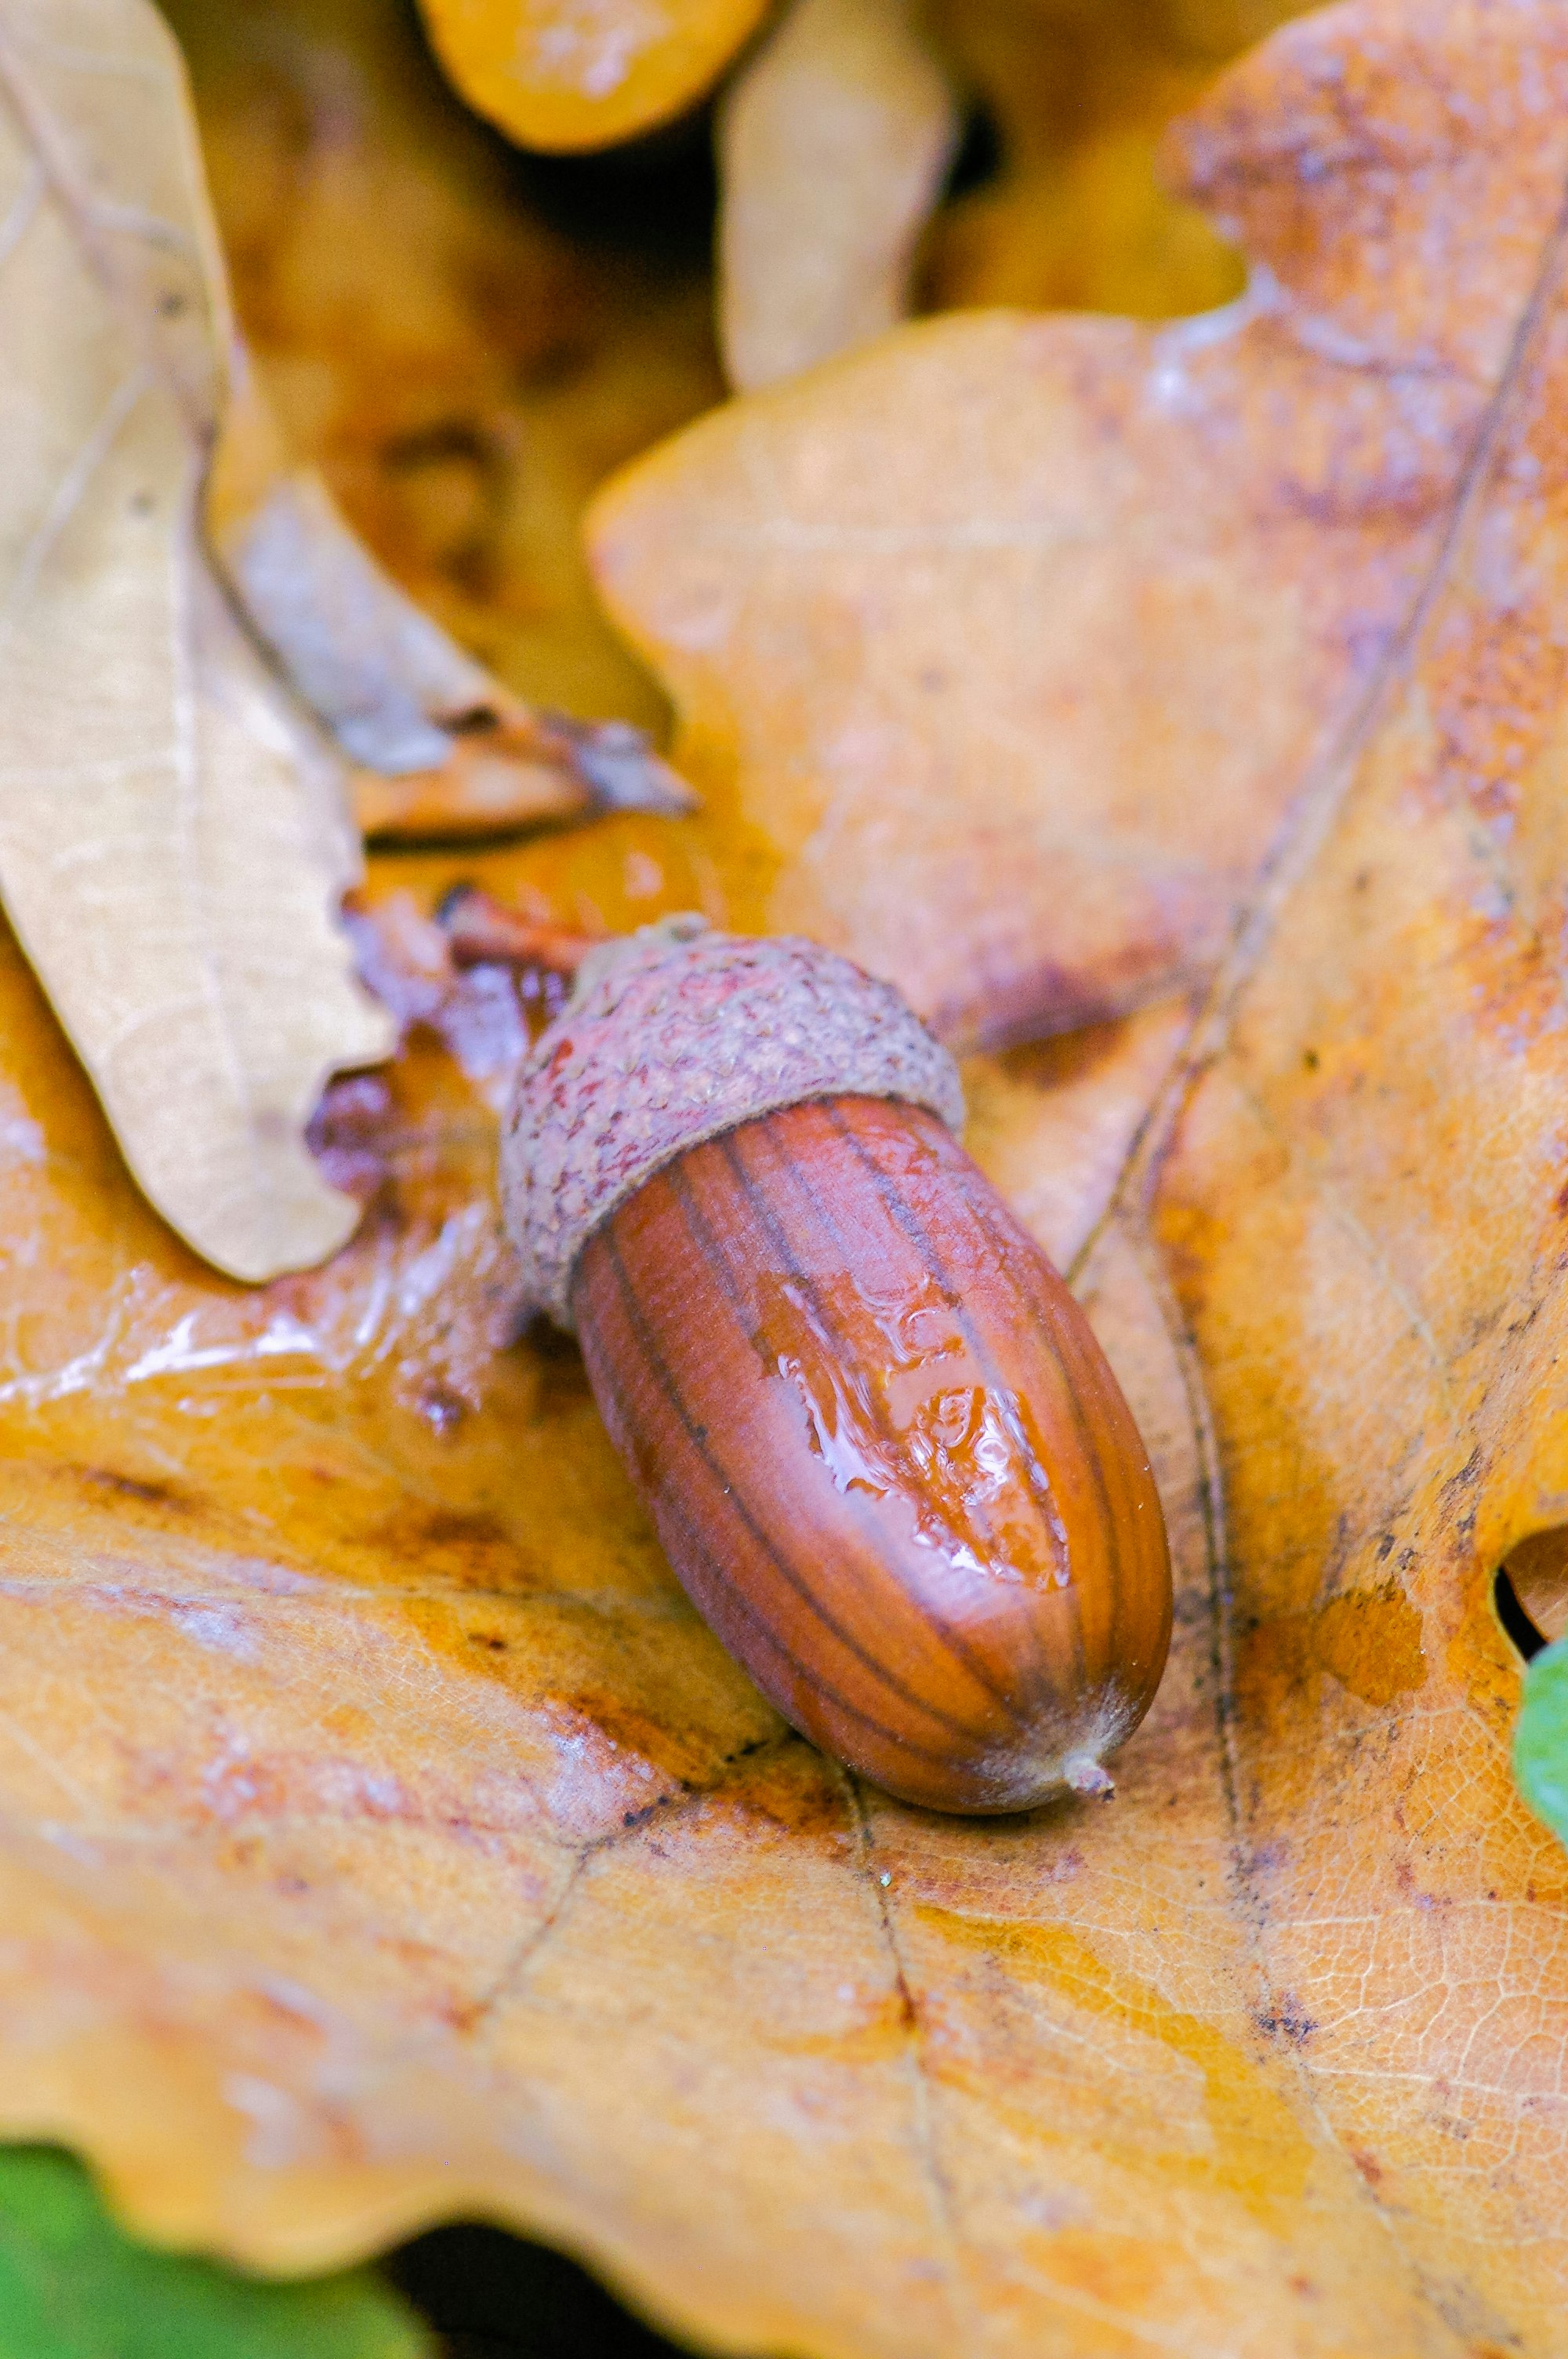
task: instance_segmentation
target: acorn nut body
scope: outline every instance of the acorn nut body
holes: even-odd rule
[[[685,1588],[711,1626],[791,1723],[826,1750],[908,1801],[976,1813],[1026,1808],[1065,1788],[1108,1792],[1103,1759],[1142,1719],[1162,1675],[1172,1625],[1170,1574],[1162,1508],[1135,1422],[1082,1310],[951,1131],[957,1088],[945,1056],[888,988],[808,944],[741,943],[708,935],[633,939],[616,973],[590,975],[526,1062],[505,1161],[509,1212],[537,1295],[576,1325],[600,1412]],[[833,1032],[811,994],[850,1003],[848,1038]]]

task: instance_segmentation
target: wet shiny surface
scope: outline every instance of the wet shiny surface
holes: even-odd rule
[[[1170,1583],[1162,1514],[1136,1427],[1077,1305],[977,1169],[934,1116],[884,1101],[847,1100],[785,1109],[693,1150],[639,1190],[588,1247],[573,1303],[600,1404],[689,1594],[783,1712],[816,1742],[904,1797],[951,1810],[1004,1810],[1033,1801],[1128,1735],[1152,1699],[1169,1642]]]

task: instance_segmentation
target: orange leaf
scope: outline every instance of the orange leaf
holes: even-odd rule
[[[1459,135],[1446,96],[1468,64],[1466,29],[1424,39],[1419,73],[1342,35],[1347,63],[1336,80],[1322,63],[1331,35],[1311,23],[1234,74],[1183,136],[1184,169],[1254,253],[1251,291],[1236,309],[1155,332],[1112,321],[957,316],[902,332],[799,383],[732,405],[657,450],[600,497],[593,529],[597,568],[611,608],[666,679],[704,777],[727,782],[781,861],[767,922],[816,934],[894,978],[950,1039],[986,1046],[1098,1020],[1185,986],[1212,963],[1301,781],[1333,756],[1429,570],[1457,477],[1503,361],[1557,184],[1558,129],[1501,94]]]
[[[701,429],[676,467],[749,434],[770,539],[731,538],[714,493],[680,616],[715,766],[746,699],[789,717],[762,663],[724,679],[724,564],[804,570],[832,534],[806,499],[768,508],[778,420],[884,387],[886,471],[919,490],[895,396],[972,338],[941,463],[973,483],[995,368],[1031,356],[1054,429],[1098,460],[1071,515],[1108,554],[1098,608],[1030,603],[1011,645],[1069,646],[1085,699],[1114,696],[1175,595],[1136,607],[1097,492],[1147,564],[1179,528],[1217,634],[1271,598],[1282,687],[1253,651],[1238,682],[1279,695],[1223,901],[1236,923],[1189,1043],[1177,998],[978,1068],[976,1145],[1065,1255],[1142,1423],[1171,1515],[1180,1591],[1171,1672],[1108,1804],[960,1824],[869,1795],[784,1731],[684,1606],[614,1466],[568,1350],[506,1336],[511,1274],[493,1223],[491,1123],[519,1019],[474,972],[457,985],[416,906],[381,906],[380,940],[420,1019],[389,1080],[339,1091],[321,1143],[374,1209],[332,1268],[247,1295],[194,1266],[132,1198],[22,966],[0,966],[0,1236],[16,1239],[0,1339],[0,2017],[5,2121],[87,2144],[139,2223],[276,2266],[329,2259],[438,2211],[482,2209],[574,2243],[683,2328],[715,2343],[855,2359],[1141,2352],[1455,2359],[1557,2348],[1566,2267],[1559,2139],[1568,1869],[1507,1777],[1516,1670],[1487,1600],[1498,1555],[1563,1516],[1563,1006],[1562,629],[1568,32],[1551,1],[1365,0],[1300,26],[1230,80],[1189,139],[1210,185],[1244,204],[1287,293],[1201,341],[1011,322],[941,323]],[[1054,474],[1008,478],[998,446],[993,497],[957,541],[863,498],[853,582],[796,682],[804,777],[775,892],[804,892],[805,747],[839,747],[904,665],[899,570],[948,572],[942,662],[976,664],[1039,577],[982,567],[1051,522]],[[1203,633],[1184,630],[1152,735],[1248,748]],[[905,952],[941,973],[931,868],[905,886]],[[1062,773],[1087,875],[1107,823],[1083,757]],[[741,646],[790,676],[800,613],[753,593],[779,627]],[[1209,961],[1222,928],[1186,934],[1147,988]],[[976,889],[950,965],[973,1009]],[[1072,877],[1029,922],[1076,919]],[[1164,757],[1195,805],[1208,773]],[[1021,864],[996,840],[992,888]]]
[[[454,83],[470,103],[524,146],[552,151],[592,148],[635,137],[684,111],[702,95],[757,27],[770,0],[419,0],[433,44]]]

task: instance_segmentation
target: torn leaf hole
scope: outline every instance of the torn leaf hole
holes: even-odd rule
[[[1497,1572],[1494,1584],[1494,1600],[1499,1622],[1523,1660],[1527,1663],[1547,1645],[1568,1631],[1568,1527],[1555,1527],[1531,1535],[1516,1545]]]
[[[1494,1581],[1494,1602],[1498,1619],[1506,1634],[1524,1662],[1528,1663],[1548,1642],[1523,1607],[1507,1571],[1499,1568]]]

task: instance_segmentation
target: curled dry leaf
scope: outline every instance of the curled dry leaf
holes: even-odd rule
[[[586,723],[538,713],[492,679],[399,589],[351,531],[314,469],[292,466],[243,352],[208,488],[207,520],[218,554],[252,624],[287,677],[360,770],[355,782],[356,817],[367,836],[480,836],[598,810],[649,810],[672,814],[692,808],[691,791],[657,758],[644,733],[624,723]]]
[[[1218,413],[1294,500],[1303,582],[1343,563],[1344,491],[1401,594],[1332,737],[1302,725],[1277,847],[1184,1052],[1173,1002],[983,1067],[976,1144],[1014,1188],[1051,1126],[1073,1181],[1030,1209],[1063,1252],[1149,1439],[1171,1518],[1180,1584],[1171,1672],[1108,1805],[961,1825],[880,1800],[787,1735],[687,1609],[620,1481],[570,1353],[507,1332],[486,1095],[431,1038],[459,1039],[445,943],[417,910],[376,919],[410,993],[408,1041],[387,1079],[342,1085],[334,1145],[373,1207],[333,1268],[241,1298],[182,1259],[132,1196],[19,961],[0,962],[0,1234],[13,1248],[1,1341],[0,2104],[7,2126],[81,2139],[138,2223],[278,2266],[333,2258],[429,2214],[471,2207],[564,2238],[707,2341],[838,2359],[1078,2359],[1083,2352],[1555,2359],[1568,2281],[1561,2147],[1568,1867],[1508,1777],[1518,1668],[1489,1604],[1493,1566],[1563,1515],[1564,1463],[1563,549],[1568,364],[1562,190],[1568,174],[1568,36],[1555,1],[1362,0],[1285,36],[1228,84],[1198,136],[1253,203],[1275,259],[1342,303],[1226,330],[1281,399]],[[1200,444],[1181,413],[1122,448],[1124,529]],[[1279,513],[1260,501],[1209,552],[1217,614],[1239,611]],[[1090,678],[1149,616],[1107,596],[1098,626],[1052,610]],[[1324,156],[1357,235],[1377,204],[1380,288],[1323,219]],[[1433,438],[1371,437],[1394,388]],[[1374,503],[1390,473],[1411,489],[1406,542]],[[1226,724],[1212,670],[1175,676]],[[1303,340],[1315,334],[1324,400],[1306,404]],[[1057,393],[1103,416],[1093,370]],[[1102,821],[1079,772],[1083,840]]]
[[[471,884],[459,886],[444,897],[438,914],[454,965],[460,970],[492,963],[553,974],[570,981],[586,955],[605,937],[589,936],[546,922],[532,920]]]
[[[8,321],[0,379],[0,694],[5,756],[0,795],[0,893],[146,1193],[180,1233],[221,1267],[251,1279],[319,1260],[344,1241],[358,1208],[325,1183],[304,1146],[304,1124],[329,1073],[384,1053],[387,1027],[354,983],[335,908],[358,864],[333,766],[286,703],[233,615],[204,554],[197,513],[230,330],[178,54],[144,0],[92,9],[68,0],[13,0],[0,14],[0,253]]]
[[[955,144],[957,114],[943,77],[913,20],[910,0],[796,0],[780,27],[740,73],[721,104],[719,125],[721,206],[719,243],[720,339],[730,383],[746,391],[793,375],[892,325],[904,313],[915,243],[939,190]]]
[[[989,1047],[1099,1020],[1187,987],[1212,965],[1302,780],[1341,743],[1431,564],[1460,472],[1505,357],[1562,165],[1561,129],[1507,68],[1509,17],[1460,11],[1449,33],[1413,13],[1393,57],[1363,49],[1353,16],[1284,36],[1224,82],[1173,149],[1184,174],[1252,255],[1249,294],[1231,310],[1157,331],[1109,320],[961,316],[907,329],[799,384],[736,402],[657,450],[602,495],[592,527],[596,566],[612,611],[663,673],[702,772],[770,842],[779,864],[766,921],[816,935],[894,979],[951,1041]]]
[[[681,113],[700,99],[765,16],[770,0],[418,0],[434,47],[454,83],[470,103],[524,146],[546,150],[591,149],[636,137]]]

